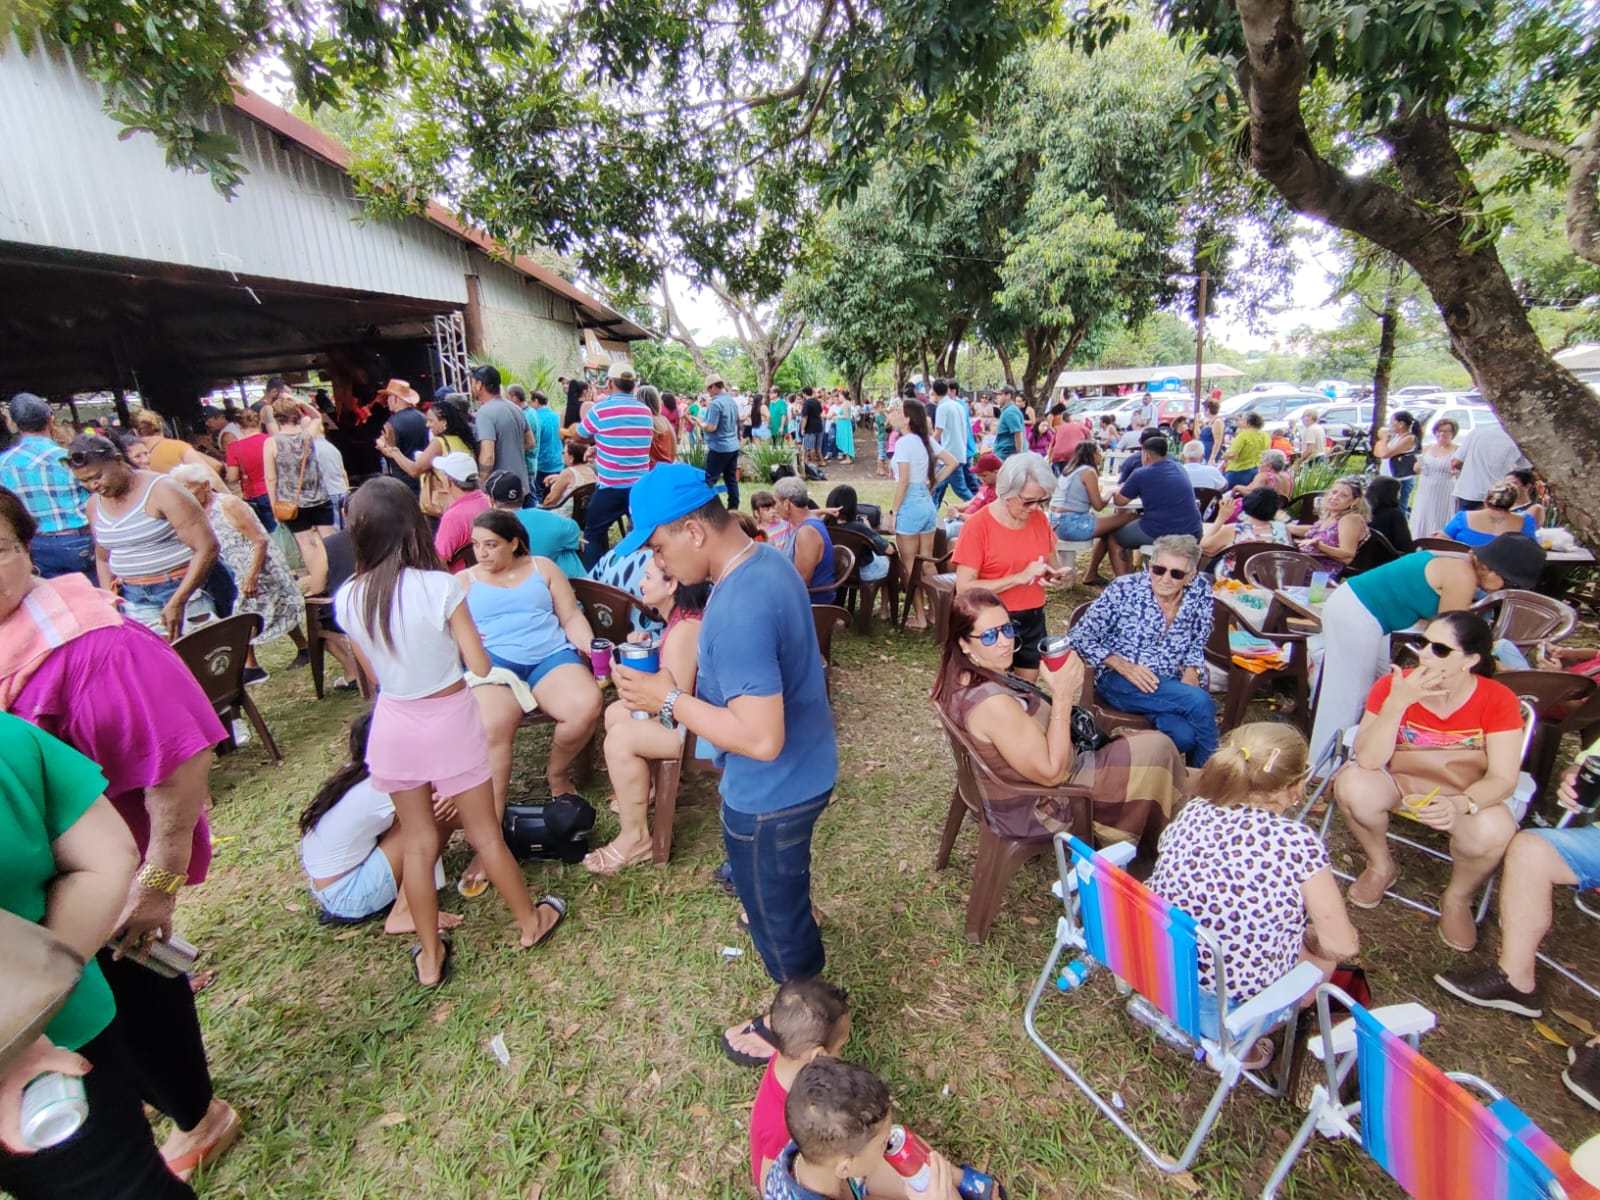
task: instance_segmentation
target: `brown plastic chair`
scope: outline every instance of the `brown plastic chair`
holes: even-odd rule
[[[1109,735],[1123,729],[1132,730],[1150,730],[1155,726],[1144,716],[1113,708],[1098,697],[1094,684],[1095,670],[1085,669],[1083,687],[1078,705],[1091,711],[1100,730]],[[1095,601],[1081,602],[1073,611],[1069,619],[1068,635]]]
[[[955,594],[956,577],[952,572],[927,577],[923,581],[923,586],[928,592],[932,602],[933,624],[936,644],[941,647],[948,638],[951,613]]]
[[[281,755],[269,729],[245,687],[244,674],[251,640],[262,630],[262,618],[253,612],[240,614],[208,623],[173,643],[173,648],[194,676],[228,732],[228,747],[233,749],[232,722],[243,714],[263,743],[272,766],[281,766]]]
[[[980,824],[980,838],[966,913],[965,940],[975,945],[985,942],[996,918],[1008,884],[1024,863],[1051,851],[1052,837],[1041,829],[1040,837],[1018,838],[995,832],[996,812],[1020,809],[1031,811],[1040,799],[1064,798],[1070,805],[1072,834],[1092,845],[1091,795],[1086,789],[1013,784],[994,775],[965,734],[935,705],[936,714],[945,733],[955,761],[956,781],[934,864],[936,870],[945,870],[965,816],[970,812]]]
[[[1275,601],[1270,604],[1263,620],[1261,634],[1289,651],[1289,661],[1285,666],[1254,673],[1234,662],[1228,635],[1234,627],[1253,633],[1235,610],[1221,599],[1214,599],[1214,618],[1211,636],[1205,650],[1206,662],[1226,673],[1227,683],[1220,731],[1224,735],[1243,722],[1249,703],[1263,687],[1286,681],[1292,686],[1295,705],[1293,721],[1305,736],[1311,734],[1308,633],[1290,631],[1285,624],[1283,606]]]
[[[879,555],[865,534],[853,529],[830,527],[829,532],[835,546],[849,548],[855,556],[855,564],[849,576],[840,587],[839,602],[854,613],[855,632],[862,635],[870,635],[873,617],[878,606],[880,596],[887,594],[887,609],[891,623],[896,619],[900,605],[899,562],[892,556]],[[887,557],[889,570],[881,580],[866,581],[861,578],[861,565],[866,561],[868,549],[880,557]]]
[[[1565,671],[1528,669],[1499,672],[1494,678],[1533,707],[1537,720],[1533,736],[1524,759],[1524,768],[1539,785],[1539,795],[1547,795],[1547,783],[1554,771],[1561,740],[1566,732],[1577,731],[1600,720],[1600,706],[1595,703],[1600,688],[1588,677]]]
[[[1492,613],[1491,632],[1495,640],[1508,640],[1524,651],[1540,642],[1558,642],[1569,636],[1577,625],[1577,613],[1563,601],[1531,591],[1515,589],[1504,589],[1486,595],[1472,605],[1470,610],[1481,615]]]
[[[1425,536],[1414,538],[1414,549],[1430,551],[1437,553],[1464,554],[1470,553],[1471,547],[1466,544],[1444,536]]]
[[[850,625],[850,615],[847,609],[837,605],[812,605],[812,612],[815,630],[824,665],[825,684],[831,700],[831,684],[832,676],[831,647],[835,630]]]
[[[1213,519],[1211,512],[1212,507],[1216,504],[1222,494],[1221,490],[1207,487],[1196,487],[1194,491],[1197,505],[1204,521]]]
[[[953,552],[950,548],[946,532],[942,526],[935,530],[932,555],[916,555],[913,560],[909,579],[904,583],[903,604],[898,623],[903,626],[913,610],[917,592],[924,584],[925,576],[947,573],[952,570],[951,561]]]
[[[307,651],[315,696],[320,700],[325,696],[325,660],[327,643],[345,635],[331,626],[332,600],[327,597],[309,597],[305,599]],[[371,701],[375,694],[375,686],[357,658],[357,684],[363,700]]]
[[[555,505],[550,507],[560,508],[569,497],[572,501],[571,510],[572,519],[579,525],[581,530],[584,526],[588,507],[598,484],[592,482],[582,484],[574,488]]]
[[[1232,545],[1219,554],[1212,565],[1212,573],[1221,578],[1221,573],[1226,565],[1228,578],[1244,579],[1248,563],[1257,556],[1284,549],[1280,543],[1260,541],[1249,541]]]
[[[646,611],[643,603],[631,594],[613,586],[591,580],[578,578],[570,580],[572,590],[595,635],[621,645],[633,630],[632,613]]]
[[[1275,591],[1283,588],[1309,586],[1313,574],[1320,569],[1319,559],[1299,551],[1276,547],[1266,552],[1252,556],[1243,568],[1243,579],[1252,586]]]
[[[835,545],[833,549],[834,583],[808,587],[808,594],[814,598],[818,594],[833,592],[836,600],[843,585],[842,581],[847,580],[855,571],[855,553],[846,547]]]
[[[685,771],[707,773],[720,775],[720,771],[708,760],[697,757],[697,736],[690,732],[686,736],[682,753],[678,758],[652,760],[650,774],[653,809],[650,817],[652,838],[652,865],[663,866],[669,862],[673,843],[676,810],[680,796],[682,776]]]
[[[1291,521],[1297,524],[1314,524],[1316,516],[1316,501],[1326,494],[1324,490],[1314,490],[1293,495],[1283,506],[1283,510],[1287,512]]]
[[[475,551],[470,541],[461,546],[450,555],[447,565],[450,570],[467,569],[474,567],[476,563]]]

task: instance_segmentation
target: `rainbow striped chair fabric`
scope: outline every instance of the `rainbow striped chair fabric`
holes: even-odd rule
[[[1262,1193],[1272,1200],[1313,1133],[1352,1139],[1414,1199],[1427,1200],[1596,1200],[1600,1192],[1576,1176],[1565,1152],[1510,1101],[1477,1076],[1441,1070],[1414,1045],[1419,1034],[1432,1024],[1432,1014],[1415,1004],[1369,1011],[1330,984],[1317,989],[1321,1034],[1308,1043],[1309,1052],[1324,1062],[1328,1078],[1315,1089],[1309,1113]],[[1338,1097],[1353,1067],[1358,1081],[1358,1099],[1346,1105]],[[1352,1013],[1348,1021],[1332,1025],[1329,1000],[1338,998]],[[1490,1098],[1488,1105],[1476,1098],[1469,1087]]]
[[[1317,987],[1322,975],[1314,965],[1302,962],[1254,998],[1230,1010],[1226,1002],[1226,964],[1219,941],[1189,915],[1132,878],[1117,864],[1131,858],[1131,846],[1114,846],[1098,852],[1064,832],[1053,839],[1060,878],[1055,888],[1063,903],[1054,944],[1025,1009],[1024,1027],[1043,1052],[1156,1167],[1168,1172],[1184,1171],[1193,1163],[1228,1094],[1242,1078],[1274,1098],[1284,1095],[1293,1045],[1293,1024],[1281,1015]],[[1129,1012],[1174,1045],[1182,1044],[1217,1073],[1218,1083],[1205,1110],[1176,1157],[1161,1152],[1132,1127],[1115,1100],[1105,1099],[1040,1033],[1036,1020],[1042,997],[1055,980],[1069,951],[1082,963],[1109,970],[1122,990],[1137,993]],[[1289,1031],[1276,1080],[1245,1070],[1242,1057],[1261,1034],[1287,1022]],[[1212,1037],[1202,1028],[1199,950],[1204,944],[1216,965],[1216,1011],[1227,1014]]]

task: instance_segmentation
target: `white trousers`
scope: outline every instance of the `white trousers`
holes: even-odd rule
[[[1310,749],[1311,761],[1315,764],[1344,729],[1359,723],[1371,687],[1388,671],[1391,659],[1389,634],[1346,583],[1332,592],[1323,610],[1324,659],[1315,701],[1315,714]]]

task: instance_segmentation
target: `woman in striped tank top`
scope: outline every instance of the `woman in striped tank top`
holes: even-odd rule
[[[174,640],[183,634],[185,622],[216,615],[211,599],[202,586],[218,555],[218,544],[202,509],[181,485],[153,471],[134,469],[114,443],[99,435],[78,436],[69,449],[68,463],[78,481],[91,493],[87,513],[95,543],[97,576],[101,588],[121,595],[124,615]]]

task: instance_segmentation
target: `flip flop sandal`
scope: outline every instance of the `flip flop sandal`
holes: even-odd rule
[[[453,963],[453,941],[447,937],[441,937],[444,949],[439,978],[433,985],[421,983],[418,962],[422,949],[421,943],[413,945],[410,951],[418,986],[426,990],[434,990],[443,986],[450,979]]]
[[[773,1055],[762,1056],[741,1051],[734,1047],[727,1034],[723,1033],[718,1037],[724,1055],[737,1065],[754,1068],[767,1066]],[[770,1045],[774,1045],[764,1014],[750,1021],[741,1032],[756,1034]]]
[[[241,1123],[237,1112],[230,1107],[228,1119],[223,1128],[210,1143],[166,1163],[169,1169],[181,1181],[187,1182],[196,1170],[217,1160],[237,1141],[241,1131]]]
[[[652,856],[652,847],[648,844],[631,856],[626,856],[615,850],[608,844],[593,851],[582,860],[583,866],[593,874],[612,875],[629,866],[641,864],[650,860]]]
[[[1276,1047],[1270,1038],[1263,1037],[1257,1039],[1249,1052],[1243,1057],[1241,1064],[1245,1070],[1254,1071],[1261,1071],[1270,1065],[1275,1057]]]
[[[550,940],[564,921],[568,911],[568,905],[566,901],[554,895],[545,895],[538,900],[535,907],[547,906],[553,909],[557,915],[555,922],[533,943],[530,949],[538,948]]]

